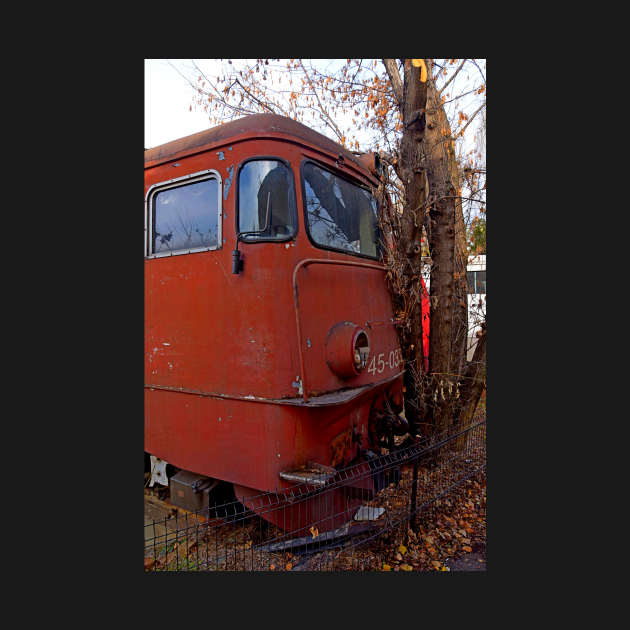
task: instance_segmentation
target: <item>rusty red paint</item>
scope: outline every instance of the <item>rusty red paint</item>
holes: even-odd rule
[[[351,440],[352,430],[351,428],[347,428],[330,442],[330,465],[334,467],[343,465],[344,461],[348,461],[351,457],[350,448],[351,450]]]
[[[336,143],[298,123],[277,116],[261,115],[248,117],[145,152],[145,188],[179,177],[215,168],[232,185],[221,190],[223,242],[218,250],[145,259],[145,450],[185,470],[230,482],[256,493],[289,486],[278,473],[309,460],[330,466],[332,439],[355,426],[368,436],[369,416],[373,401],[387,393],[402,400],[402,366],[389,359],[399,346],[383,266],[348,254],[317,248],[307,239],[299,165],[308,158],[365,186],[375,186],[379,181],[355,156]],[[293,174],[298,208],[298,233],[291,242],[239,243],[245,270],[232,275],[232,252],[236,244],[236,201],[238,165],[253,156],[276,156],[288,163]],[[382,366],[343,379],[328,366],[326,341],[333,326],[348,320],[367,331],[371,356],[382,358]]]

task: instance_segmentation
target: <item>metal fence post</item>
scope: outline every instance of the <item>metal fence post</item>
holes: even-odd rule
[[[417,532],[416,512],[417,496],[417,482],[418,478],[419,456],[418,454],[414,459],[412,477],[411,495],[410,504],[410,509],[409,524],[412,531]]]

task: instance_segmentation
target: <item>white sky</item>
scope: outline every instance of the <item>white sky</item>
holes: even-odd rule
[[[165,59],[145,59],[145,119],[144,148],[151,148],[182,137],[201,131],[210,127],[210,122],[206,113],[194,110],[189,112],[189,108],[192,103],[193,91],[191,87]],[[186,60],[169,60],[175,65],[182,68],[186,68]]]
[[[173,66],[177,67],[184,75],[194,79],[197,75],[190,60],[180,59],[145,59],[145,141],[144,148],[151,148],[209,128],[213,126],[206,113],[193,107],[191,112],[190,107],[193,101],[193,90],[189,83],[181,76]],[[206,73],[213,74],[214,59],[197,60]],[[332,138],[330,131],[313,122],[309,124],[318,131]],[[318,60],[324,68],[337,60]],[[219,75],[220,63],[217,59],[216,66]]]

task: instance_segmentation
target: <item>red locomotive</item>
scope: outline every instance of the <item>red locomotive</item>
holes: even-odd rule
[[[380,255],[381,242],[377,204],[370,191],[379,184],[380,165],[377,154],[355,154],[302,124],[280,116],[263,114],[246,117],[145,151],[145,451],[183,471],[233,484],[236,497],[248,506],[248,496],[284,489],[304,480],[313,483],[379,449],[403,423],[402,359]]]

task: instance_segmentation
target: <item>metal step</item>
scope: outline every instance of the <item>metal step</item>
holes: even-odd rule
[[[281,471],[279,475],[281,479],[294,483],[303,483],[315,486],[325,486],[328,482],[334,478],[337,472],[334,468],[314,462],[308,462],[306,465],[299,468],[286,471]]]

